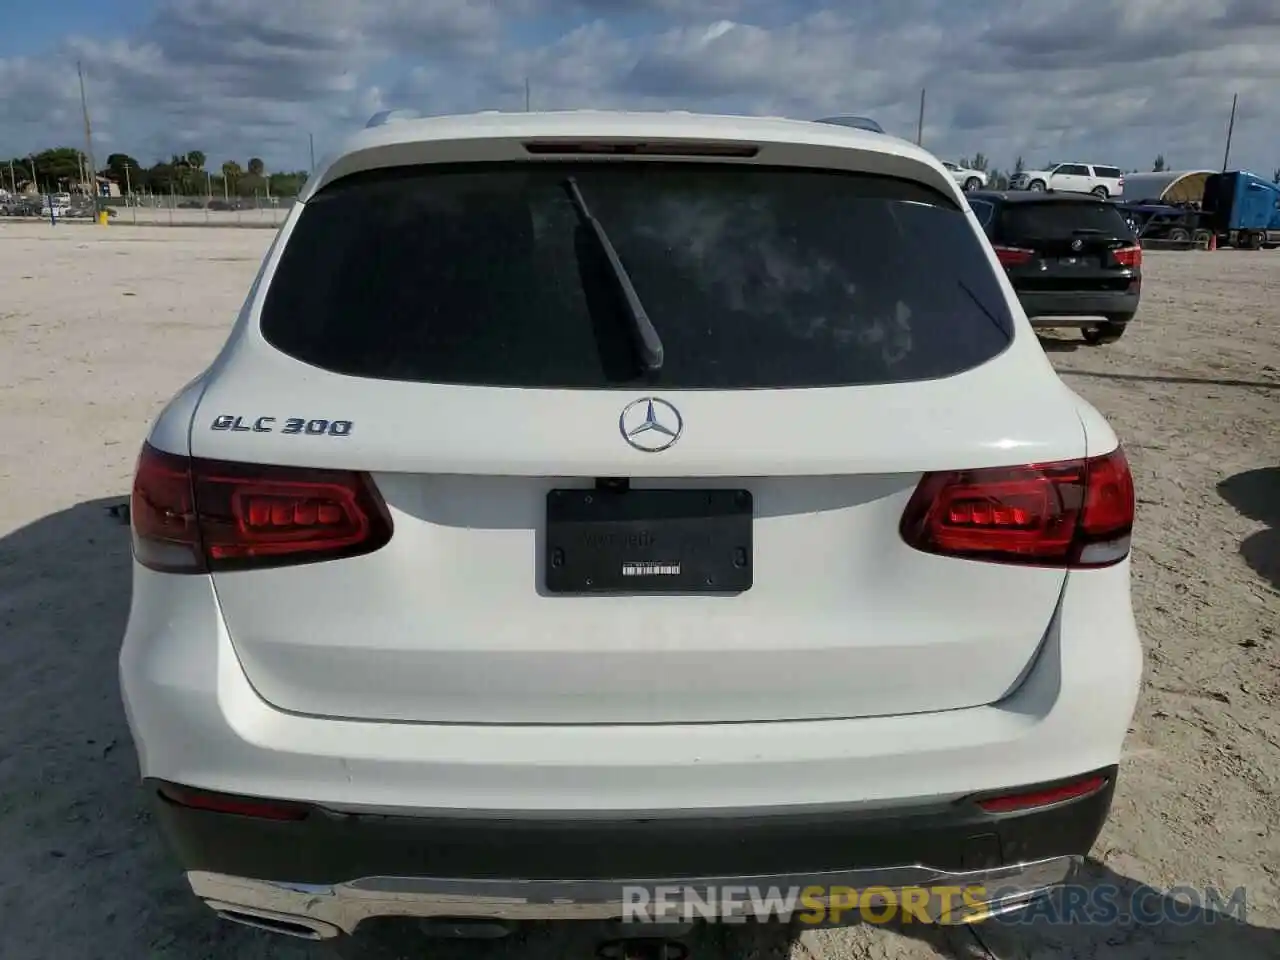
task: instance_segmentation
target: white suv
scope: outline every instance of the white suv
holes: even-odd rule
[[[1123,191],[1123,172],[1117,167],[1079,163],[1058,163],[1047,165],[1043,170],[1023,171],[1011,178],[1010,187],[1016,190],[1044,191],[1049,190],[1090,194],[1104,198],[1121,196]]]
[[[156,419],[140,455],[133,493],[133,601],[119,667],[144,783],[195,894],[227,918],[303,937],[338,937],[373,916],[617,917],[626,883],[984,884],[999,911],[1066,879],[1105,822],[1142,669],[1127,560],[1135,497],[1127,463],[1107,422],[1055,375],[989,243],[948,172],[925,151],[899,140],[828,124],[775,119],[577,112],[440,118],[383,124],[356,135],[291,208],[219,356]]]
[[[975,191],[983,188],[987,185],[988,177],[987,172],[974,169],[949,161],[943,160],[942,164],[949,172],[954,180],[967,192]]]

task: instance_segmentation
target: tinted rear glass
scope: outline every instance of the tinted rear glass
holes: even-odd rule
[[[1125,219],[1112,204],[1100,201],[1096,203],[1078,201],[1045,202],[1009,204],[1004,209],[1001,221],[1004,235],[1012,239],[1068,239],[1079,230],[1100,231],[1112,238],[1128,238],[1132,234]]]
[[[268,290],[261,321],[262,333],[276,348],[317,367],[361,377],[459,384],[572,388],[651,385],[669,388],[775,388],[895,382],[951,375],[979,365],[1002,351],[1012,336],[1012,320],[981,242],[949,199],[916,184],[873,176],[737,165],[614,162],[509,164],[386,171],[340,180],[309,201],[290,237]],[[622,306],[609,267],[579,218],[565,186],[570,176],[608,235],[664,345],[665,362],[657,374],[641,374],[629,315]]]
[[[1096,174],[1100,177],[1115,179],[1121,178],[1124,175],[1120,169],[1112,167],[1094,167]]]

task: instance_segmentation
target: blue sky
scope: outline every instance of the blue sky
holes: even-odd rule
[[[198,148],[214,163],[260,155],[273,170],[307,167],[309,134],[322,154],[379,109],[404,106],[431,113],[524,108],[524,77],[529,77],[534,109],[617,107],[776,114],[803,117],[849,112],[876,116],[891,132],[914,137],[920,88],[928,87],[925,144],[941,156],[958,159],[980,152],[1005,169],[1020,155],[1029,164],[1071,159],[1147,169],[1159,152],[1177,169],[1220,166],[1232,93],[1242,96],[1231,163],[1269,175],[1280,163],[1280,2],[1269,0],[1003,0],[534,0],[105,0],[46,3],[0,1],[0,158],[83,141],[74,64],[85,64],[99,164],[109,152],[125,152],[145,163]]]

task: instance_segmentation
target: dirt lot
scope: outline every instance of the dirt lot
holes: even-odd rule
[[[187,893],[145,813],[116,686],[115,660],[129,605],[127,532],[106,511],[126,495],[139,442],[161,404],[208,361],[220,344],[272,235],[271,231],[0,224],[0,637],[0,955],[9,960],[327,956],[324,949],[216,923]],[[1187,926],[984,927],[979,933],[862,927],[806,934],[791,955],[806,960],[862,958],[1224,958],[1258,960],[1280,956],[1280,400],[1280,252],[1148,254],[1148,284],[1138,324],[1121,342],[1102,348],[1078,348],[1075,333],[1047,346],[1067,380],[1109,417],[1127,445],[1140,493],[1133,587],[1149,660],[1145,692],[1131,735],[1113,816],[1096,848],[1090,876],[1130,892],[1138,885],[1247,888],[1247,923],[1198,921]],[[360,957],[586,958],[588,931],[545,927],[496,945],[413,950],[381,937],[353,946]],[[740,959],[765,955],[739,942],[707,953]]]

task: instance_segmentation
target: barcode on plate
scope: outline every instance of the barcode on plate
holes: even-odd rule
[[[680,564],[649,562],[629,562],[622,565],[622,573],[623,577],[636,576],[672,576],[679,575],[681,571]]]

